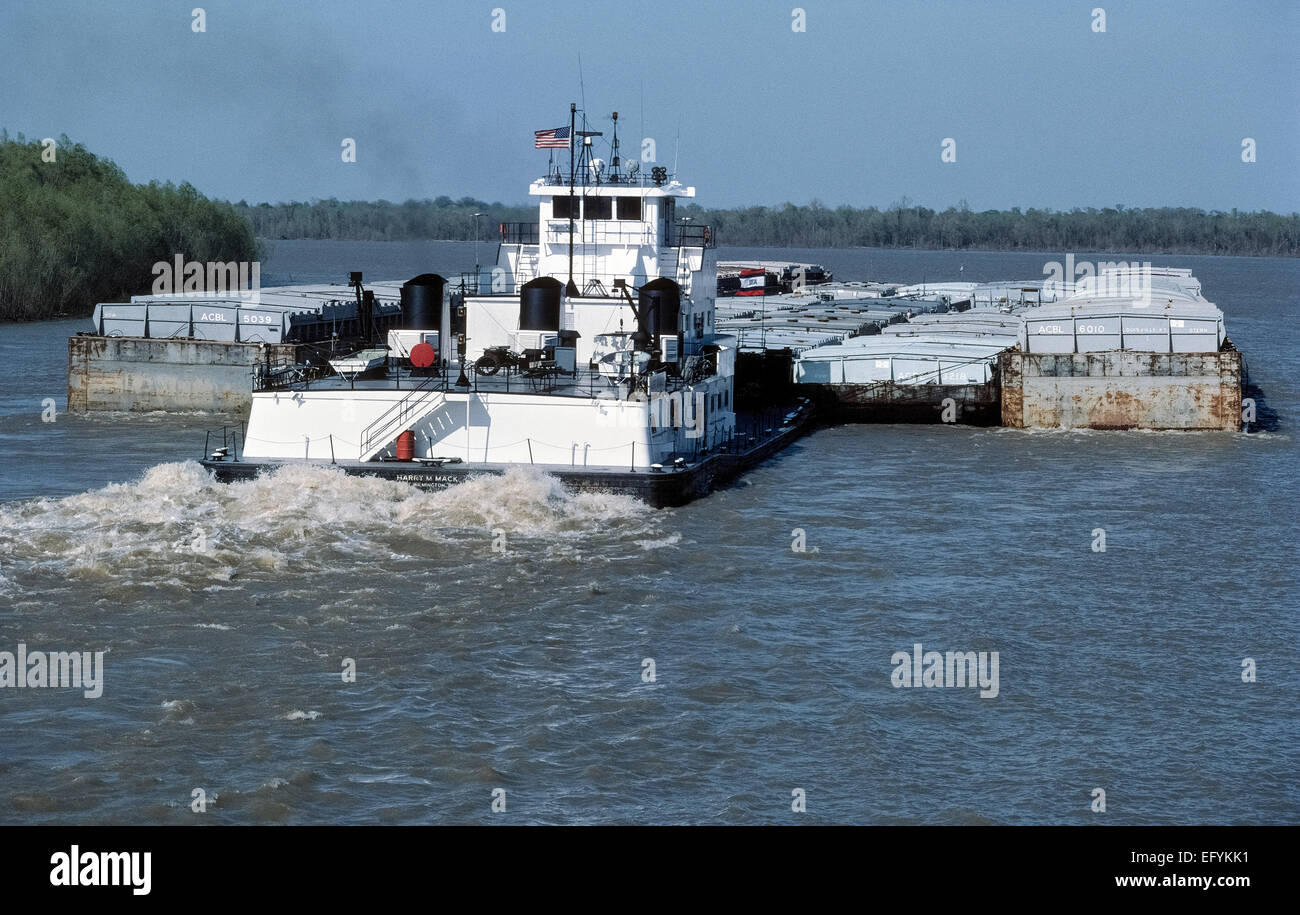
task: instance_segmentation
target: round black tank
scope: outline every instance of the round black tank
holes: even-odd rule
[[[680,322],[680,287],[672,279],[658,278],[642,285],[638,291],[638,309],[640,320],[640,330],[652,337],[678,334]]]
[[[403,311],[403,328],[409,330],[441,330],[442,307],[445,279],[439,275],[430,273],[418,276],[408,281],[401,287],[400,298]]]
[[[561,309],[564,285],[558,280],[550,277],[540,277],[523,285],[520,290],[520,306],[519,329],[529,331],[559,331],[561,322]]]

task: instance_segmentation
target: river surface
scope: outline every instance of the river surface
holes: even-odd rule
[[[0,688],[0,823],[986,823],[1135,824],[1300,822],[1300,590],[1296,586],[1300,260],[1169,256],[1137,258],[1193,268],[1247,359],[1268,430],[1249,434],[1027,431],[931,426],[850,426],[817,431],[730,488],[681,509],[652,511],[625,497],[568,494],[551,479],[525,471],[436,493],[304,467],[233,486],[213,483],[197,464],[203,433],[230,416],[66,415],[66,339],[88,320],[0,326],[0,651],[104,651],[102,697],[74,689]],[[475,260],[472,243],[274,242],[263,283],[338,281],[357,268],[373,279],[460,272]],[[1057,255],[918,251],[728,249],[724,256],[821,262],[842,279],[920,280],[1037,278]],[[916,642],[925,650],[998,653],[997,689],[894,687]]]

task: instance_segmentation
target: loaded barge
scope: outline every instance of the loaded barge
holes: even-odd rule
[[[1248,377],[1243,357],[1229,339],[1222,311],[1203,297],[1199,280],[1186,268],[1119,263],[1099,265],[1096,273],[1076,283],[1030,281],[886,287],[881,284],[840,284],[762,300],[761,312],[751,304],[722,307],[718,326],[738,336],[741,376],[761,376],[767,396],[786,397],[793,391],[813,398],[826,418],[843,422],[938,422],[1030,428],[1240,431],[1252,414],[1243,412],[1242,388]]]
[[[140,295],[125,303],[98,303],[93,312],[94,329],[69,338],[68,409],[73,412],[168,410],[234,412],[246,409],[257,379],[270,375],[293,375],[327,363],[403,325],[398,282],[362,283],[362,274],[353,272],[347,285],[335,284]]]

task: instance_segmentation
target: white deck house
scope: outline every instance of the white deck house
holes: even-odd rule
[[[572,196],[568,185],[554,178],[535,181],[528,192],[539,200],[538,224],[503,224],[497,264],[470,278],[467,318],[468,356],[474,359],[489,346],[509,345],[521,351],[537,341],[528,330],[520,337],[517,290],[538,277],[554,277],[567,285],[570,275],[580,295],[564,297],[560,329],[578,331],[577,360],[580,365],[591,356],[598,336],[637,331],[634,290],[659,277],[675,281],[681,289],[681,341],[686,355],[693,355],[712,338],[716,287],[716,254],[707,228],[676,219],[676,200],[695,197],[695,189],[671,181],[665,185],[623,183],[574,186]],[[664,336],[664,354],[673,361],[676,337]],[[570,224],[573,228],[572,275],[570,271]],[[575,218],[568,218],[571,200]]]
[[[539,207],[537,224],[503,224],[496,265],[469,272],[436,293],[415,338],[431,342],[437,355],[431,374],[398,374],[370,381],[335,378],[296,389],[255,392],[244,448],[246,460],[362,462],[395,458],[399,435],[414,433],[414,459],[457,458],[470,464],[527,464],[644,470],[723,447],[735,433],[734,402],[735,338],[715,332],[716,256],[709,228],[676,217],[676,201],[696,194],[657,168],[649,175],[609,173],[587,154],[571,180],[554,173],[530,185]],[[509,367],[492,368],[504,356]]]

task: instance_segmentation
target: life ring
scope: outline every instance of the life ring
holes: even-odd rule
[[[710,240],[710,228],[705,225],[703,235],[705,247],[709,244]]]

